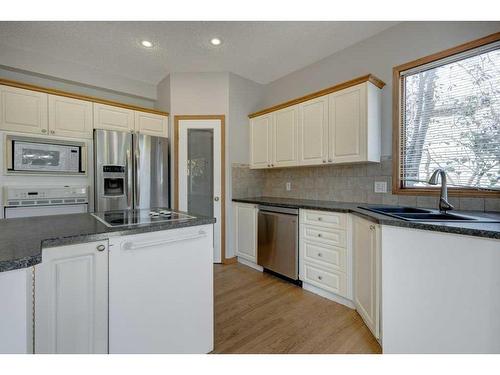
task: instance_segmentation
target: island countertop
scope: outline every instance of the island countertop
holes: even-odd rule
[[[365,218],[379,224],[433,231],[487,238],[500,239],[500,222],[496,223],[490,222],[434,222],[408,221],[377,213],[362,208],[360,207],[371,205],[366,203],[327,201],[290,198],[270,197],[233,198],[234,202],[276,206],[281,207],[351,213]],[[456,211],[459,213],[480,216],[500,221],[500,212],[496,212]]]
[[[29,267],[42,262],[42,248],[52,247],[103,240],[116,236],[128,235],[216,223],[214,218],[192,215],[193,219],[176,221],[168,221],[152,224],[115,227],[108,227],[102,223],[89,213],[72,214],[6,219],[0,219],[0,272]]]

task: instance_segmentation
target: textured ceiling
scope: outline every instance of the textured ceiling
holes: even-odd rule
[[[22,69],[36,65],[37,59],[50,61],[49,66],[71,75],[71,69],[95,71],[143,83],[155,85],[170,72],[217,72],[228,71],[260,83],[268,83],[296,70],[308,65],[394,25],[395,22],[336,22],[0,22],[0,46],[5,52],[10,50],[19,52],[20,59],[3,59],[0,53],[0,63]],[[220,37],[224,43],[218,47],[210,46],[209,39],[215,36]],[[145,49],[139,44],[144,39],[152,41],[155,48]],[[37,73],[48,74],[43,71]]]

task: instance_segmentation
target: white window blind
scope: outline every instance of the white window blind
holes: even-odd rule
[[[427,182],[435,168],[443,168],[447,173],[451,187],[456,187],[493,190],[500,190],[500,42],[488,45],[405,71],[400,73],[401,81],[401,145],[400,156],[401,174],[400,178],[404,187],[409,188],[428,187]]]

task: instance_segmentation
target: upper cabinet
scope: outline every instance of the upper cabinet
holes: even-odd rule
[[[92,103],[87,101],[60,96],[52,95],[48,95],[49,119],[49,134],[59,136],[77,138],[92,138],[93,123],[92,114]]]
[[[104,100],[16,82],[0,79],[0,130],[54,136],[87,139],[93,139],[93,129],[103,129],[130,132],[135,131],[148,135],[164,137],[168,137],[168,114],[160,111],[111,102]]]
[[[271,141],[272,133],[272,122],[273,118],[271,114],[257,117],[250,120],[250,164],[252,168],[266,168],[271,167],[271,161],[272,157],[271,153],[272,149]]]
[[[168,117],[166,116],[151,113],[135,111],[135,130],[141,133],[153,136],[168,137]]]
[[[298,106],[292,106],[281,110],[273,114],[274,120],[272,126],[272,167],[283,167],[296,165],[298,160]]]
[[[130,109],[122,108],[99,103],[93,103],[94,117],[94,129],[100,129],[122,131],[132,131],[135,129],[134,124],[134,111]]]
[[[7,86],[0,86],[0,129],[4,130],[40,134],[47,134],[48,130],[47,126],[48,120],[47,116],[48,110],[48,95],[45,93]]]
[[[380,147],[381,117],[380,113],[381,99],[381,91],[370,82],[366,82],[329,95],[329,145],[328,156],[329,160],[337,163],[360,162],[380,162]]]
[[[322,164],[327,162],[328,146],[328,96],[323,96],[318,98],[304,102],[299,105],[300,114],[299,129],[299,152],[300,156],[299,165],[313,165]]]
[[[381,142],[381,89],[385,84],[374,76],[368,75],[278,106],[250,116],[250,141],[251,145],[250,168],[265,168],[316,165],[362,162],[380,162]]]

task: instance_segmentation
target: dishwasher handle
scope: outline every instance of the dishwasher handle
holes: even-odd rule
[[[201,238],[206,237],[206,231],[200,230],[197,234],[172,238],[168,239],[161,239],[154,241],[137,242],[129,241],[125,242],[120,246],[124,250],[135,250],[143,248],[173,243],[177,242],[184,241],[192,240]]]

